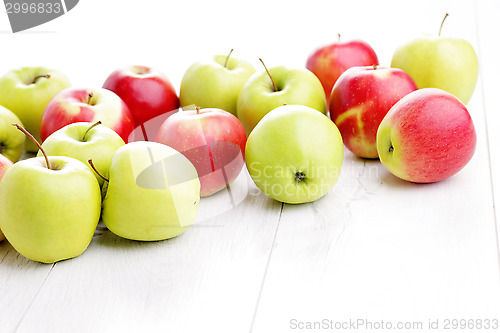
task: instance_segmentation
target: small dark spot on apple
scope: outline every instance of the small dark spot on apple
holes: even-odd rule
[[[305,180],[306,176],[303,172],[299,172],[299,171],[295,173],[294,177],[295,181],[299,183]]]
[[[388,152],[389,150],[390,153],[394,151],[394,148],[391,143],[391,147],[390,145]]]

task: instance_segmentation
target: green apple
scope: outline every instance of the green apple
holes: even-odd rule
[[[51,168],[47,168],[45,157],[36,157],[20,161],[8,169],[0,183],[0,226],[8,241],[22,255],[32,260],[47,263],[51,263],[78,256],[87,248],[92,238],[100,216],[101,206],[101,201],[99,184],[90,170],[85,164],[71,157],[59,156],[52,156],[47,158]]]
[[[22,122],[27,130],[40,142],[40,128],[42,116],[47,105],[54,96],[62,90],[70,86],[68,78],[62,73],[58,71],[41,67],[25,67],[16,69],[10,71],[0,78],[0,104],[12,111]],[[38,150],[35,144],[30,140],[26,140],[25,149],[30,152],[35,152]]]
[[[283,66],[279,66],[252,75],[244,85],[239,95],[237,107],[237,115],[244,126],[247,136],[261,119],[270,111],[285,104],[295,104],[308,106],[326,115],[326,103],[325,94],[321,83],[317,77],[311,72],[304,68],[291,68]]]
[[[42,147],[48,156],[67,156],[75,158],[86,164],[90,168],[87,160],[92,159],[96,168],[103,176],[107,178],[112,158],[116,150],[125,144],[122,138],[114,131],[108,127],[98,122],[94,124],[87,122],[80,122],[70,124],[53,133],[43,142]],[[101,188],[104,181],[102,177],[98,175],[93,171],[95,176],[98,181]],[[41,150],[37,155],[42,156]]]
[[[0,154],[4,155],[13,162],[17,162],[20,158],[22,154],[24,149],[25,141],[26,136],[21,132],[11,125],[14,124],[19,124],[23,126],[19,118],[13,113],[9,110],[4,107],[0,106]]]
[[[219,108],[236,115],[236,110],[237,100],[241,89],[250,76],[255,72],[255,69],[249,62],[235,58],[230,57],[231,52],[228,56],[217,55],[208,60],[195,63],[189,67],[185,73],[181,82],[180,93],[180,105],[183,106],[195,105],[204,108]]]
[[[413,79],[419,89],[432,87],[444,90],[456,96],[465,104],[467,104],[473,93],[477,81],[478,73],[478,61],[474,50],[470,43],[465,40],[457,38],[450,38],[438,36],[423,36],[415,39],[399,47],[395,52],[392,59],[391,67],[400,68],[409,74]]]
[[[111,231],[117,235],[128,239],[144,241],[151,241],[162,240],[174,237],[184,232],[195,220],[200,199],[200,182],[195,168],[188,159],[174,149],[159,143],[142,141],[127,144],[118,149],[113,157],[109,173],[109,182],[107,192],[103,202],[102,220]]]
[[[269,196],[281,202],[295,204],[315,201],[327,193],[338,180],[341,170],[343,158],[343,146],[341,134],[335,124],[326,116],[309,107],[298,105],[287,105],[276,108],[263,117],[248,137],[245,152],[246,163],[250,175],[259,189]]]

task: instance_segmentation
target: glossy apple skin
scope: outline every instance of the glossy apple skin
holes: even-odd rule
[[[141,141],[127,144],[119,148],[114,154],[109,173],[109,183],[106,195],[103,201],[102,220],[110,230],[117,235],[124,238],[141,241],[156,241],[175,237],[183,233],[196,219],[200,197],[200,183],[195,169],[191,162],[173,148],[154,142]]]
[[[42,147],[48,156],[66,156],[74,158],[82,162],[89,167],[94,174],[100,186],[103,187],[104,181],[91,167],[88,160],[92,159],[94,165],[101,175],[107,179],[112,158],[116,150],[125,144],[122,138],[115,132],[106,126],[101,124],[93,127],[93,124],[88,122],[79,122],[67,125],[53,133],[43,142]],[[40,150],[37,156],[43,156]]]
[[[205,108],[198,111],[181,111],[171,116],[162,124],[156,141],[171,147],[180,152],[191,161],[197,170],[201,186],[201,196],[206,197],[219,191],[235,180],[241,171],[244,164],[246,137],[245,131],[240,121],[232,114],[224,110],[212,108]]]
[[[135,125],[139,126],[149,120],[160,115],[179,108],[179,100],[174,87],[169,80],[163,73],[156,69],[145,66],[131,66],[124,68],[118,69],[112,72],[103,84],[103,88],[110,90],[117,94],[127,105],[132,115]]]
[[[326,101],[322,86],[318,78],[311,72],[304,68],[292,68],[284,66],[277,66],[269,69],[278,90],[276,92],[266,71],[262,71],[254,74],[250,77],[241,90],[238,98],[237,111],[237,115],[246,130],[247,136],[262,118],[270,111],[285,104],[292,104],[308,106],[322,113],[326,114]]]
[[[476,134],[473,122],[468,111],[462,102],[452,94],[436,88],[424,88],[411,93],[404,97],[394,105],[380,124],[377,135],[377,146],[381,162],[389,171],[398,177],[405,180],[418,183],[427,183],[436,182],[452,176],[460,171],[470,160],[473,156],[476,144]]]
[[[204,108],[217,108],[222,109],[236,115],[237,109],[237,101],[241,89],[251,75],[255,73],[255,69],[249,62],[229,56],[226,68],[225,65],[227,56],[217,55],[208,60],[195,63],[188,68],[183,77],[180,89],[180,100],[181,106],[195,105]]]
[[[42,118],[41,131],[41,138],[43,142],[51,134],[69,124],[77,122],[89,122],[94,123],[98,121],[115,131],[126,142],[128,142],[129,136],[134,129],[134,123],[130,112],[127,106],[120,97],[113,92],[109,90],[101,88],[95,89],[83,89],[69,88],[62,91],[53,98],[47,106]],[[93,95],[90,100],[89,105],[89,94]]]
[[[2,179],[7,170],[13,165],[13,162],[11,161],[6,157],[1,154],[0,155],[0,183]],[[0,241],[4,240],[5,238],[5,237],[0,229]]]
[[[257,125],[248,138],[245,153],[247,166],[249,173],[257,187],[270,197],[281,202],[293,204],[298,204],[317,200],[323,196],[334,186],[338,179],[342,168],[343,154],[343,148],[341,134],[333,122],[326,116],[309,107],[298,105],[288,105],[278,107],[267,114]],[[301,173],[304,179],[297,178]]]
[[[405,71],[412,77],[419,88],[423,88],[432,87],[441,89],[451,93],[456,96],[466,105],[469,101],[474,91],[478,76],[478,61],[473,47],[466,41],[462,39],[442,37],[435,37],[428,36],[415,39],[399,47],[395,52],[392,59],[391,67],[399,68]]]
[[[319,48],[308,57],[306,64],[306,68],[313,72],[319,79],[323,86],[327,100],[335,83],[342,73],[348,69],[355,66],[370,66],[379,64],[378,58],[375,52],[370,45],[363,41],[357,40],[345,42],[338,42],[325,46]]]
[[[329,105],[331,118],[340,130],[344,143],[348,149],[356,155],[363,158],[378,158],[376,143],[376,136],[379,124],[392,106],[404,96],[418,89],[410,76],[400,69],[384,68],[373,66],[365,66],[363,67],[353,67],[344,72],[339,78],[333,88]]]
[[[18,124],[24,128],[24,126],[20,119],[12,112],[4,107],[0,105],[0,153],[6,157],[13,162],[17,162],[20,158],[24,150],[26,135],[20,131],[14,126],[11,124]]]
[[[22,67],[10,71],[0,78],[0,104],[8,109],[16,115],[22,122],[25,128],[40,142],[40,130],[42,116],[47,105],[55,95],[64,89],[70,87],[69,79],[62,72],[52,69],[41,67]],[[39,148],[30,140],[25,140],[25,150],[32,152],[36,152]],[[42,75],[48,75],[51,77],[38,77]]]
[[[78,256],[86,249],[91,241],[98,223],[101,211],[101,198],[100,189],[97,181],[88,167],[78,160],[64,156],[49,156],[49,162],[54,169],[47,169],[44,157],[31,158],[17,162],[7,172],[0,183],[0,226],[10,244],[21,254],[29,259],[45,263],[52,263]]]

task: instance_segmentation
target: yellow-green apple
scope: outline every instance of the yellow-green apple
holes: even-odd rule
[[[407,72],[414,80],[418,88],[423,88],[432,87],[442,89],[455,95],[465,104],[469,102],[475,87],[478,75],[478,61],[474,50],[470,43],[463,39],[443,37],[440,36],[441,28],[438,37],[432,36],[425,36],[414,39],[399,47],[395,52],[392,59],[391,67],[399,68]]]
[[[200,184],[195,167],[188,159],[171,147],[155,142],[140,141],[127,144],[119,148],[113,157],[109,173],[109,182],[107,192],[103,202],[102,220],[111,231],[117,235],[128,239],[144,241],[151,241],[162,240],[174,237],[184,232],[195,221],[200,195]]]
[[[74,158],[63,156],[48,156],[36,157],[20,161],[8,169],[0,183],[0,227],[10,244],[22,255],[32,260],[46,263],[50,263],[78,256],[87,248],[92,238],[100,216],[101,208],[101,196],[99,185],[93,174],[87,166]]]
[[[247,141],[245,154],[247,167],[250,175],[259,189],[276,200],[286,203],[302,203],[315,201],[327,193],[337,181],[341,171],[343,156],[343,148],[341,135],[335,124],[325,115],[310,107],[299,105],[288,105],[279,107],[266,114],[250,134]]]
[[[134,128],[134,124],[132,116],[127,106],[120,97],[110,90],[102,88],[92,89],[69,88],[62,91],[53,98],[47,106],[42,118],[41,129],[41,137],[43,141],[54,132],[69,124],[77,122],[89,122],[94,123],[99,121],[113,130],[127,143],[129,139],[129,136]]]
[[[242,89],[238,98],[237,111],[237,115],[244,127],[247,134],[248,135],[261,119],[270,111],[285,104],[291,104],[304,105],[312,108],[322,113],[326,114],[326,104],[325,95],[321,84],[318,78],[311,72],[304,68],[291,68],[284,66],[278,66],[252,75],[245,84]]]
[[[329,106],[330,110],[330,116],[340,130],[345,146],[357,156],[365,158],[378,158],[376,139],[377,130],[380,123],[392,106],[404,96],[418,88],[408,74],[399,69],[374,66],[352,67],[343,73],[337,81],[332,90]]]
[[[468,111],[462,102],[452,94],[436,88],[425,88],[412,92],[404,97],[392,107],[380,124],[377,135],[377,148],[381,162],[391,173],[404,180],[420,183],[428,183],[443,180],[459,172],[470,160],[474,154],[476,143],[476,135],[474,126]]]
[[[173,110],[176,110],[179,106],[179,100],[174,88],[167,76],[157,69],[144,66],[131,66],[118,69],[111,73],[103,84],[103,88],[108,89],[116,93],[127,105],[133,117],[135,126],[139,127],[149,120]]]
[[[0,154],[0,183],[2,179],[7,170],[13,165],[13,162],[6,157],[4,155]],[[5,237],[0,229],[0,241],[4,240],[6,238]]]
[[[19,118],[13,113],[9,110],[4,107],[0,106],[0,153],[6,157],[13,162],[17,162],[20,158],[23,152],[25,143],[25,135],[14,127],[11,125],[15,123],[22,125],[23,126]]]
[[[16,69],[10,71],[0,78],[0,104],[14,113],[18,117],[29,132],[33,134],[36,139],[40,141],[40,129],[42,116],[47,105],[54,96],[62,90],[69,87],[70,83],[67,77],[59,71],[42,67],[25,67]],[[35,153],[38,149],[34,143],[30,140],[25,140],[25,150]]]
[[[209,59],[195,63],[188,68],[182,79],[180,89],[180,102],[181,106],[195,105],[204,108],[219,108],[236,115],[237,101],[241,89],[250,76],[255,72],[255,68],[248,62],[234,57],[230,57],[231,52],[228,56],[221,55],[217,55]]]
[[[218,192],[236,179],[244,164],[246,137],[245,131],[240,121],[232,114],[221,109],[211,108],[201,109],[197,106],[196,110],[178,112],[169,117],[162,125],[158,134],[157,141],[173,148],[180,152],[192,162],[197,171],[201,185],[201,196],[205,197]]]
[[[308,58],[306,64],[306,68],[313,72],[319,79],[323,86],[327,100],[329,99],[333,86],[341,74],[349,68],[356,66],[370,66],[379,64],[378,58],[375,52],[370,45],[363,41],[357,40],[342,42],[339,34],[339,40],[329,45],[323,46],[314,51]]]
[[[109,169],[113,155],[117,149],[125,144],[122,138],[115,132],[106,126],[99,123],[79,122],[67,125],[51,134],[43,143],[42,147],[47,155],[52,156],[67,156],[75,158],[90,167],[87,160],[92,159],[95,166],[104,177],[108,178]],[[92,170],[101,187],[104,181],[102,177],[96,174],[94,170]],[[40,150],[37,156],[43,156]]]

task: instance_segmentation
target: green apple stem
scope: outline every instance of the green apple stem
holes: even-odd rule
[[[88,162],[91,167],[96,173],[99,177],[100,177],[105,181],[109,183],[109,179],[103,176],[96,168],[91,158],[90,160],[89,158]]]
[[[42,75],[39,75],[34,78],[32,82],[32,84],[35,84],[38,79],[43,77],[48,79],[49,78],[51,77],[50,74],[46,74]]]
[[[86,136],[90,130],[98,125],[102,124],[102,122],[101,121],[97,121],[97,122],[90,126],[86,131],[83,136],[82,141],[83,142],[85,142]]]
[[[91,91],[88,96],[87,104],[89,105],[93,105],[91,103],[91,99],[93,98],[93,94]]]
[[[34,136],[21,126],[18,124],[11,124],[16,127],[33,141],[42,153],[45,159],[47,168],[50,169],[52,169],[50,165],[48,157],[44,150],[40,144],[34,137]]]
[[[224,67],[227,68],[229,57],[230,59],[230,56],[232,53],[234,49],[231,49],[229,53],[226,58],[225,62]]]
[[[273,78],[270,73],[268,69],[261,58],[259,58],[260,61],[263,65],[267,73],[270,78],[271,81],[274,88],[275,93],[277,91],[278,91],[277,87]]]
[[[444,23],[446,19],[449,15],[450,14],[446,13],[443,19],[440,27],[438,36],[442,35],[441,34],[441,31]]]

